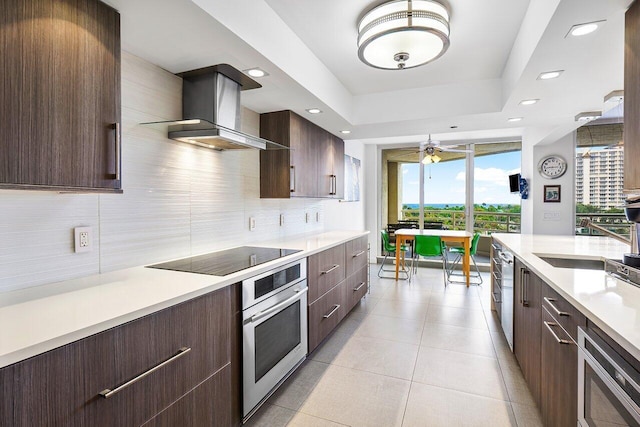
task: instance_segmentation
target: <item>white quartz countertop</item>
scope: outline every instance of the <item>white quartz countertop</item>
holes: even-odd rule
[[[604,271],[553,267],[540,257],[603,260],[607,258],[620,260],[623,253],[629,252],[629,246],[607,237],[582,236],[564,236],[501,234],[493,234],[494,239],[507,248],[528,267],[577,308],[591,321],[602,329],[635,357],[640,360],[640,289],[624,281],[610,277]]]
[[[368,231],[333,231],[319,234],[304,235],[253,244],[255,246],[299,249],[303,251],[226,276],[215,276],[148,268],[142,266],[0,294],[0,368],[160,310],[219,289],[260,273],[327,249],[358,237],[368,234]]]

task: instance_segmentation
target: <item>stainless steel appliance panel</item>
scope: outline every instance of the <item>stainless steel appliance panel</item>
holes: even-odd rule
[[[579,327],[578,332],[578,423],[583,427],[614,426],[640,426],[640,374],[621,357],[606,343],[596,335]]]
[[[501,288],[502,292],[501,303],[501,324],[507,341],[512,351],[513,349],[513,317],[514,295],[514,268],[513,255],[509,251],[502,249],[499,255],[502,261],[501,272]]]

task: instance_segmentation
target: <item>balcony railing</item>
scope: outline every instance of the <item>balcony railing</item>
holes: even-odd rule
[[[514,213],[474,211],[474,231],[484,234],[499,233],[521,233],[521,220],[520,213]],[[596,231],[580,226],[581,219],[587,218],[594,223],[611,231],[626,237],[630,236],[632,223],[628,221],[623,213],[576,213],[576,235],[602,235]],[[465,230],[466,216],[463,210],[443,210],[425,209],[424,214],[425,222],[441,222],[444,228],[452,230]],[[418,209],[402,209],[402,218],[406,221],[418,221],[419,213]]]

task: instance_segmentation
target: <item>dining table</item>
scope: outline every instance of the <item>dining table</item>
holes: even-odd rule
[[[466,286],[469,287],[470,283],[470,251],[473,234],[467,231],[455,230],[423,229],[399,229],[394,232],[396,239],[396,248],[400,248],[405,242],[414,240],[416,235],[429,236],[439,236],[444,243],[453,243],[461,245],[464,249],[464,255],[462,258],[462,266],[464,275],[466,279]],[[397,281],[399,276],[400,256],[401,250],[396,250],[395,253],[396,258],[395,263],[395,278]]]

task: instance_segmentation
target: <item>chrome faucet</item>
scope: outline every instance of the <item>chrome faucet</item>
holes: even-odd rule
[[[588,219],[583,218],[580,223],[581,227],[586,227],[600,232],[621,242],[629,245],[632,253],[638,253],[638,242],[635,223],[632,224],[631,239],[626,238],[605,228],[600,226],[593,223]]]

